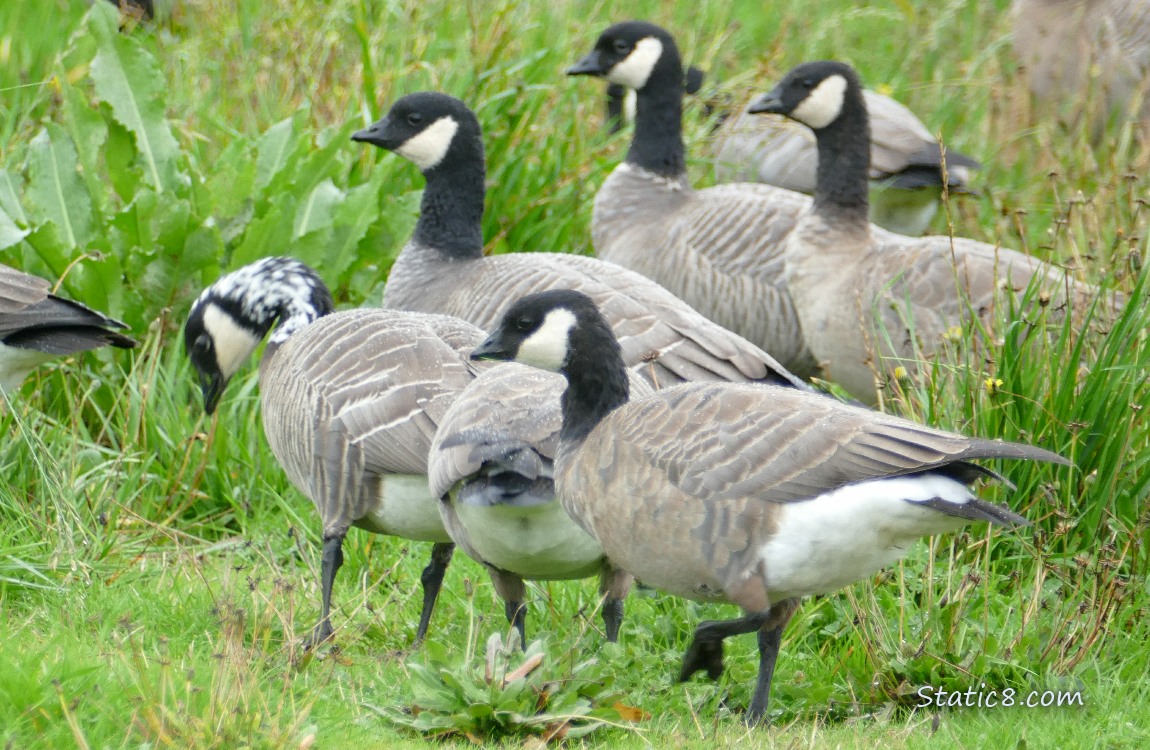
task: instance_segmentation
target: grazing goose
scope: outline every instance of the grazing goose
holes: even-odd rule
[[[564,507],[602,546],[609,560],[646,582],[683,598],[737,603],[747,614],[738,619],[700,623],[682,664],[680,681],[703,669],[713,678],[721,674],[724,638],[756,631],[760,654],[759,676],[746,718],[751,725],[764,718],[782,631],[803,596],[834,591],[895,562],[920,538],[982,521],[1003,525],[1026,523],[1012,511],[976,498],[967,487],[978,478],[998,475],[969,461],[984,458],[1010,458],[1069,463],[1057,455],[1038,448],[952,434],[792,389],[747,384],[693,383],[671,387],[631,402],[618,342],[590,299],[565,289],[525,296],[510,307],[496,330],[472,353],[473,358],[513,360],[561,372],[569,383],[563,395],[563,420],[555,466],[555,488]]]
[[[522,366],[497,367],[477,379],[466,354],[484,337],[481,330],[453,317],[368,308],[333,314],[330,294],[314,270],[290,258],[268,258],[229,274],[208,288],[194,304],[185,327],[185,345],[202,382],[206,411],[213,412],[228,381],[274,326],[259,369],[265,437],[295,487],[314,502],[323,520],[322,616],[307,642],[315,646],[332,635],[329,613],[333,581],[342,561],[342,542],[350,526],[434,544],[431,559],[422,576],[424,599],[416,640],[423,639],[455,540],[478,561],[515,572],[491,577],[508,603],[508,617],[523,635],[522,582],[513,601],[504,582],[517,575],[533,578],[578,578],[601,572],[609,601],[602,611],[610,638],[618,632],[630,577],[605,565],[601,550],[559,510],[551,489],[549,466],[559,420],[560,377],[549,380]],[[444,486],[428,493],[428,463],[433,437],[442,444],[441,426],[453,447],[434,452],[448,458],[432,476]],[[489,535],[511,548],[550,541],[554,548],[511,559],[489,551]],[[536,470],[525,458],[541,455],[547,464],[547,480],[528,488],[524,472]],[[461,504],[487,504],[466,515],[435,501],[450,490]],[[514,511],[518,499],[525,510],[512,520],[497,515],[506,504]]]
[[[443,94],[424,92],[399,98],[385,117],[352,138],[393,152],[413,162],[426,178],[420,216],[412,237],[393,264],[384,292],[384,307],[454,315],[483,328],[493,326],[507,303],[526,293],[559,286],[576,288],[592,297],[615,327],[629,366],[657,386],[691,380],[761,380],[802,385],[764,351],[707,319],[665,289],[644,276],[598,259],[559,253],[516,253],[484,257],[481,221],[485,194],[485,164],[481,129],[475,114],[460,100]]]
[[[1112,112],[1120,112],[1124,117],[1150,124],[1150,4],[1143,0],[1014,0],[1012,11],[1014,51],[1025,67],[1031,91],[1035,97],[1053,105],[1067,114],[1073,107],[1071,121],[1088,109],[1086,114],[1098,135]]]
[[[138,343],[115,329],[127,329],[126,325],[76,302],[51,294],[49,281],[0,264],[0,393],[14,391],[34,368],[56,357],[108,346],[124,349],[134,348]]]
[[[611,26],[599,37],[594,50],[567,71],[569,75],[594,75],[637,91],[634,135],[625,161],[614,170],[596,195],[592,223],[592,241],[598,257],[627,267],[655,280],[715,322],[764,348],[795,374],[806,378],[818,369],[803,341],[797,315],[783,283],[782,243],[810,201],[807,196],[765,185],[740,183],[694,191],[688,180],[680,120],[685,77],[675,41],[663,28],[635,20]]]
[[[944,189],[949,193],[969,192],[971,171],[980,167],[977,161],[954,150],[942,150],[937,140],[920,120],[904,105],[885,95],[867,89],[863,93],[872,128],[870,179],[870,221],[890,231],[911,236],[921,235],[927,228],[939,205]],[[782,117],[755,116],[744,109],[738,116],[727,121],[717,134],[714,148],[715,176],[720,181],[747,181],[760,182],[808,194],[815,192],[817,156],[815,140],[810,130]]]
[[[561,376],[512,363],[485,371],[453,402],[441,421],[430,451],[428,475],[432,496],[439,498],[445,529],[462,550],[488,568],[497,591],[504,601],[507,618],[519,632],[521,644],[525,644],[524,580],[571,580],[599,574],[607,641],[616,641],[623,612],[623,602],[632,580],[630,575],[607,564],[600,546],[569,517],[555,497],[552,468],[561,424],[560,397],[565,383]],[[632,374],[632,387],[642,393],[653,392],[645,380]]]
[[[294,486],[313,501],[323,522],[322,615],[307,642],[316,646],[333,635],[329,617],[333,580],[343,561],[342,542],[350,526],[434,544],[430,562],[421,576],[425,599],[415,640],[423,638],[453,548],[427,487],[427,453],[437,425],[451,402],[474,378],[465,354],[483,337],[478,329],[452,318],[366,308],[334,313],[330,293],[313,269],[292,259],[273,256],[226,275],[205,290],[194,303],[184,329],[186,350],[201,379],[206,412],[212,414],[227,383],[274,327],[260,363],[260,389],[264,430],[270,447]]]
[[[813,204],[785,244],[786,282],[799,315],[806,341],[828,376],[862,401],[875,401],[878,383],[898,365],[912,372],[939,347],[952,327],[968,328],[976,317],[986,324],[993,323],[995,303],[1004,288],[1023,293],[1032,282],[1037,285],[1035,299],[1059,316],[1070,306],[1076,311],[1086,308],[1099,294],[1097,288],[1070,279],[1066,272],[1015,251],[967,239],[941,236],[909,238],[872,227],[867,220],[868,127],[861,85],[853,68],[839,62],[813,62],[795,67],[774,90],[752,103],[749,111],[784,114],[815,130],[818,148],[818,183]]]

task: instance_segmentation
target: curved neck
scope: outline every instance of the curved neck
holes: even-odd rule
[[[288,340],[293,334],[331,311],[330,309],[317,308],[313,303],[303,301],[296,297],[286,296],[279,300],[280,304],[276,311],[276,321],[275,328],[269,340],[270,344],[281,344]]]
[[[852,218],[867,223],[869,199],[870,133],[866,107],[860,91],[852,86],[847,89],[842,111],[830,125],[815,131],[818,155],[817,178],[813,210],[817,213],[831,210],[839,216],[846,214]]]
[[[626,158],[627,162],[665,177],[678,177],[686,172],[685,151],[682,139],[681,128],[683,84],[681,67],[677,63],[660,65],[652,74],[646,85],[636,93],[636,110],[634,135]]]
[[[420,215],[415,228],[413,237],[416,242],[436,250],[453,259],[469,259],[482,257],[483,251],[482,221],[485,195],[485,164],[481,145],[478,152],[459,156],[450,170],[441,165],[425,173],[426,185],[422,198]]]
[[[619,345],[605,322],[599,321],[591,332],[580,332],[572,343],[572,352],[562,371],[569,383],[561,398],[563,422],[560,434],[561,443],[580,444],[604,417],[629,400],[629,381]]]

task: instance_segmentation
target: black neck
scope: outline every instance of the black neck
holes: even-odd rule
[[[605,322],[600,320],[576,332],[570,357],[563,370],[569,384],[562,396],[561,403],[563,418],[560,441],[572,444],[582,442],[605,416],[629,399],[629,381],[619,345]]]
[[[846,214],[865,222],[867,218],[869,201],[870,133],[867,112],[861,92],[853,86],[848,86],[841,113],[831,124],[815,132],[817,142],[818,160],[816,189],[814,197],[814,212],[833,211],[839,215]]]
[[[681,67],[677,60],[660,61],[642,90],[637,91],[636,103],[635,130],[626,161],[647,170],[666,177],[679,177],[685,173],[685,151],[682,139],[681,129],[683,78]]]
[[[434,249],[453,259],[469,259],[482,257],[483,251],[482,221],[485,195],[485,164],[481,145],[477,153],[457,154],[454,146],[443,163],[425,173],[426,185],[422,198],[420,215],[414,231],[414,239],[421,244]]]

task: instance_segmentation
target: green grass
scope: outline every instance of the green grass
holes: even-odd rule
[[[600,133],[602,86],[561,75],[611,20],[647,16],[676,32],[686,59],[708,69],[720,95],[742,101],[802,60],[835,56],[854,62],[870,85],[891,90],[954,148],[982,159],[977,196],[953,201],[934,226],[1071,264],[1086,278],[1146,299],[1147,153],[1120,122],[1095,143],[1081,126],[1036,118],[1009,50],[1004,2],[895,0],[865,8],[850,2],[551,3],[480,2],[187,0],[164,27],[118,30],[108,14],[86,19],[84,2],[0,3],[0,240],[0,260],[62,280],[64,290],[127,319],[143,342],[140,350],[72,357],[40,370],[0,414],[0,747],[416,747],[428,742],[383,716],[412,707],[416,673],[475,680],[487,636],[506,630],[501,606],[482,569],[459,554],[448,573],[426,651],[411,653],[426,546],[351,531],[335,593],[338,652],[302,653],[297,643],[318,618],[318,528],[311,504],[292,490],[262,438],[254,372],[232,383],[215,420],[204,420],[177,330],[193,295],[222,270],[265,254],[291,253],[319,266],[343,305],[375,303],[390,263],[411,227],[422,181],[410,164],[347,141],[402,93],[432,87],[463,97],[479,112],[487,137],[490,185],[485,230],[490,250],[590,251],[588,224],[594,191],[623,154],[627,139]],[[1017,328],[993,331],[991,352],[956,344],[924,377],[890,385],[887,409],[974,434],[1040,442],[1074,459],[1076,468],[1007,467],[1017,491],[988,486],[985,496],[1023,511],[1035,527],[1013,532],[974,530],[919,546],[904,563],[846,591],[805,603],[787,632],[774,685],[770,729],[748,732],[737,718],[750,696],[756,661],[751,638],[730,644],[722,681],[672,682],[695,621],[734,612],[660,596],[632,596],[619,645],[603,646],[592,581],[533,587],[528,632],[544,638],[540,681],[568,696],[572,665],[590,659],[611,700],[642,721],[617,720],[578,741],[593,746],[784,747],[1145,747],[1150,736],[1147,538],[1150,465],[1148,309],[1140,304],[1119,319],[1037,337]],[[958,691],[985,683],[987,690],[1081,690],[1082,708],[913,710],[924,684]],[[692,168],[705,185],[707,122],[687,113]]]

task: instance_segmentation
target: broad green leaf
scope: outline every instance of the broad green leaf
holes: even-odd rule
[[[354,152],[350,147],[361,146],[349,140],[356,123],[349,123],[342,128],[325,131],[318,139],[318,148],[313,148],[305,142],[305,148],[310,151],[299,167],[290,177],[290,183],[298,196],[310,190],[324,179],[345,172]]]
[[[22,181],[19,174],[14,175],[0,167],[0,207],[14,220],[19,224],[28,225],[29,220],[24,211],[18,196],[23,189]]]
[[[344,198],[344,193],[329,179],[325,179],[317,185],[302,202],[299,207],[294,224],[293,239],[298,239],[318,230],[331,227],[334,220],[334,210]]]
[[[356,251],[361,241],[379,214],[379,192],[382,181],[383,170],[376,170],[371,182],[357,186],[349,191],[346,197],[336,210],[335,223],[332,240],[329,244],[324,256],[324,265],[333,279],[342,284],[348,271],[356,259]]]
[[[30,230],[20,228],[4,209],[0,207],[0,251],[18,243],[26,236],[30,233]]]
[[[298,203],[296,197],[286,193],[278,196],[273,200],[263,215],[250,222],[239,245],[235,249],[229,261],[229,266],[234,268],[253,262],[259,258],[281,253],[291,244],[293,221]]]
[[[119,197],[125,203],[131,203],[144,180],[143,176],[136,164],[136,149],[133,138],[130,132],[112,118],[108,122],[108,136],[104,151],[104,159],[108,178]],[[105,103],[102,108],[110,110]]]
[[[211,214],[225,228],[225,236],[238,236],[251,218],[256,170],[255,161],[252,157],[252,144],[245,139],[238,139],[230,144],[210,166],[213,171],[205,177],[202,204],[208,208],[199,208],[200,215]]]
[[[116,15],[94,10],[91,15],[91,27],[97,37],[99,49],[90,70],[97,95],[111,106],[114,118],[133,134],[147,181],[159,192],[175,189],[179,183],[177,160],[179,148],[164,114],[163,94],[166,88],[162,71],[154,58],[133,35],[120,34]]]
[[[68,83],[66,77],[58,76],[62,83],[64,98],[64,123],[77,149],[82,178],[86,184],[96,210],[101,214],[108,211],[108,195],[107,184],[101,177],[99,171],[101,151],[108,137],[108,129],[98,110],[78,88]]]
[[[110,228],[121,253],[127,255],[141,248],[151,248],[154,243],[151,228],[151,219],[155,211],[156,203],[155,191],[145,188],[137,193],[134,200],[117,213],[110,223]]]
[[[255,188],[260,191],[267,187],[297,153],[299,139],[295,116],[283,120],[267,129],[257,141],[256,173]]]
[[[64,272],[72,258],[72,248],[68,246],[59,227],[53,222],[45,222],[34,228],[24,239],[33,249],[42,262],[49,270],[49,276],[57,277]]]
[[[111,251],[110,245],[106,239],[100,237],[88,249],[92,252],[80,262],[71,265],[61,285],[69,297],[82,300],[87,304],[115,317],[124,317],[125,309],[125,286],[123,281],[121,264],[119,255]],[[132,308],[139,308],[138,301],[133,303]]]
[[[35,208],[38,220],[53,222],[60,231],[60,239],[68,249],[73,249],[85,246],[92,235],[92,208],[88,190],[76,170],[78,158],[75,146],[64,130],[56,123],[48,123],[32,140],[28,154],[29,178],[26,194],[29,203]]]

